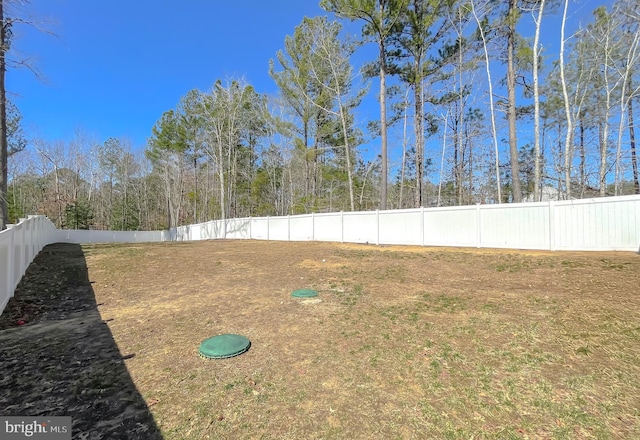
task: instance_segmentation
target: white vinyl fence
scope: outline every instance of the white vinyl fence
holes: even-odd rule
[[[635,251],[640,252],[640,196],[622,196],[605,198],[550,202],[432,208],[381,211],[310,214],[281,217],[263,217],[220,220],[180,227],[171,231],[168,239],[181,241],[224,238],[293,241],[325,241],[359,243],[525,249],[542,250]]]
[[[44,246],[59,240],[59,232],[50,220],[43,216],[29,216],[29,219],[21,219],[17,225],[8,225],[7,229],[0,232],[0,314],[9,300],[13,295],[14,291],[29,265]]]
[[[44,217],[33,217],[0,234],[0,311],[3,309],[28,265],[43,246],[55,242],[85,243],[179,241],[217,239],[246,239],[292,241],[324,241],[357,243],[546,250],[630,251],[640,252],[640,195],[550,202],[432,208],[360,212],[346,212],[217,220],[179,227],[170,231],[112,231],[58,230]]]
[[[57,230],[57,242],[80,243],[123,243],[150,242],[169,241],[171,235],[169,231],[113,231],[91,230],[70,230],[65,229],[61,230]]]
[[[308,214],[277,217],[255,217],[212,221],[179,227],[170,231],[125,232],[60,230],[60,240],[73,243],[106,242],[182,241],[216,239],[247,239],[293,241],[325,241],[358,243],[524,249],[541,250],[640,251],[640,195],[549,202],[449,207],[378,211]]]

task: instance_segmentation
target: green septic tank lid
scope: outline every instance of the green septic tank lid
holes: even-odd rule
[[[317,291],[309,289],[300,289],[293,291],[291,295],[292,297],[303,298],[307,298],[314,297],[318,295]]]
[[[247,351],[250,347],[251,343],[246,337],[235,334],[222,334],[207,339],[202,342],[199,349],[200,356],[209,359],[218,359],[227,358],[239,355]]]

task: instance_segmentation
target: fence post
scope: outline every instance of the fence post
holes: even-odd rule
[[[425,210],[424,206],[420,206],[420,218],[421,226],[420,224],[421,238],[421,245],[425,247],[425,236],[424,215],[424,210]]]
[[[551,251],[556,251],[555,229],[554,224],[555,221],[554,216],[555,216],[554,209],[554,205],[553,201],[549,200],[548,205],[549,203],[549,247]]]
[[[27,243],[27,247],[26,256],[27,264],[28,266],[34,257],[33,250],[34,234],[33,221],[28,217],[25,221],[28,226]]]
[[[481,213],[481,207],[480,203],[476,203],[476,222],[477,226],[476,237],[476,246],[477,248],[481,248],[482,240],[482,234]]]
[[[14,275],[15,253],[15,231],[12,226],[8,224],[6,226],[9,231],[10,235],[9,242],[9,246],[7,254],[8,261],[7,268],[7,288],[8,296],[12,297],[14,293]]]
[[[36,216],[30,216],[30,218],[33,218],[34,226],[34,258],[39,253],[40,249],[42,232],[41,223],[38,217]]]
[[[288,213],[287,218],[287,241],[291,241],[291,227],[290,216]]]
[[[315,241],[315,217],[314,212],[311,213],[312,223],[312,228],[311,241]]]
[[[376,209],[376,230],[377,228],[376,235],[376,245],[379,245],[380,243],[380,213],[378,209]]]
[[[22,218],[19,221],[21,233],[21,248],[20,252],[21,256],[20,269],[19,278],[21,279],[25,273],[26,269],[30,262],[27,262],[27,248],[26,244],[27,238],[27,226],[26,219]]]
[[[344,241],[344,215],[343,211],[340,211],[341,227],[341,243],[345,242]]]
[[[271,216],[267,215],[267,241],[271,240],[270,239],[270,217]]]

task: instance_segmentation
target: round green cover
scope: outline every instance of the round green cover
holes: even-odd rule
[[[219,359],[232,357],[246,352],[250,347],[251,343],[246,337],[235,334],[222,334],[207,339],[202,342],[199,349],[199,353],[202,357],[210,359]]]
[[[291,296],[299,298],[305,298],[314,297],[318,295],[317,291],[309,289],[299,289],[292,292]]]

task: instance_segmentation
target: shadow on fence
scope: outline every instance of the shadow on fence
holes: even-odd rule
[[[73,420],[73,438],[162,439],[161,434],[147,405],[134,384],[125,365],[125,360],[134,357],[136,353],[121,353],[108,326],[101,318],[88,274],[84,253],[80,245],[57,243],[44,248],[30,266],[0,318],[0,371],[2,371],[0,401],[0,414],[7,416],[71,416]]]
[[[182,226],[172,229],[167,233],[168,239],[172,241],[177,241],[200,240],[229,238],[238,239],[247,239],[252,238],[251,233],[251,223],[252,219],[248,218],[237,219],[215,220],[202,223]]]

